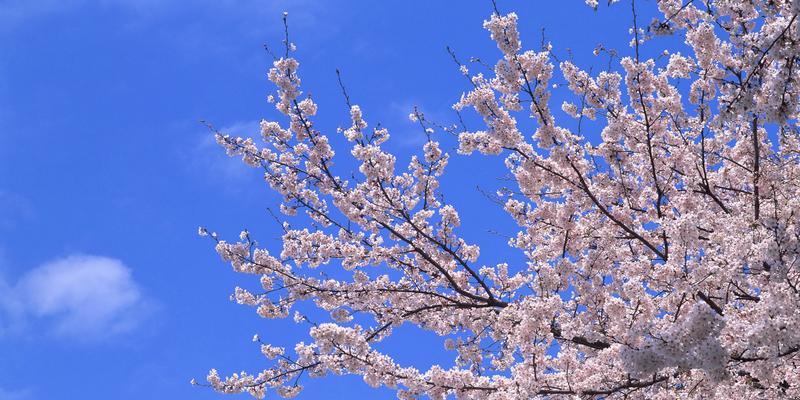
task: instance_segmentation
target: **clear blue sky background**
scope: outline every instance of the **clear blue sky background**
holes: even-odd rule
[[[370,124],[381,122],[393,135],[387,146],[406,160],[424,140],[421,131],[406,118],[414,104],[439,123],[456,121],[450,107],[468,87],[444,49],[450,44],[464,60],[476,55],[493,64],[499,54],[480,24],[492,13],[490,1],[197,0],[0,0],[0,400],[47,399],[216,399],[221,395],[188,384],[192,377],[202,381],[210,367],[228,373],[243,369],[255,371],[266,363],[250,339],[256,332],[269,341],[287,345],[303,339],[306,328],[289,321],[262,320],[250,309],[228,301],[235,285],[253,286],[258,278],[233,273],[217,256],[210,241],[195,234],[201,224],[232,240],[245,227],[270,249],[279,250],[279,230],[265,210],[277,202],[258,172],[224,156],[199,120],[207,120],[222,129],[240,135],[257,135],[257,120],[277,117],[264,97],[273,90],[265,76],[272,59],[262,49],[263,42],[279,48],[282,38],[281,11],[288,11],[304,87],[321,105],[317,126],[336,137],[335,128],[350,123],[333,71],[340,67],[352,101],[361,105]],[[600,68],[608,60],[591,54],[598,42],[628,52],[630,17],[627,3],[594,12],[579,0],[553,2],[497,0],[501,11],[517,10],[525,47],[539,49],[542,28],[562,59],[572,54],[579,66]],[[501,158],[467,158],[454,155],[442,186],[447,199],[462,211],[464,237],[484,245],[481,261],[486,263],[510,257],[504,238],[486,231],[511,232],[512,223],[475,189],[478,181],[490,191],[504,174]],[[396,353],[400,362],[425,368],[436,362],[448,365],[453,361],[436,338],[405,326],[383,348]],[[306,380],[302,399],[393,398],[391,391],[373,391],[354,376]],[[652,14],[653,1],[642,1],[642,14]],[[339,156],[348,156],[348,148],[338,147]],[[348,173],[348,163],[342,163],[339,172]],[[440,137],[450,150],[453,140]]]

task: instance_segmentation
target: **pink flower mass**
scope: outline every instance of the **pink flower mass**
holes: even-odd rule
[[[466,76],[455,111],[475,114],[484,122],[478,130],[435,124],[417,109],[410,117],[428,137],[419,154],[403,161],[381,147],[391,137],[387,127],[370,125],[368,115],[346,95],[351,121],[337,132],[325,133],[314,126],[318,105],[301,89],[300,66],[288,37],[267,76],[277,89],[270,97],[283,121],[261,121],[261,141],[216,133],[217,143],[249,166],[263,170],[267,185],[282,196],[281,213],[308,224],[301,228],[282,222],[282,252],[272,255],[247,232],[230,242],[202,228],[200,232],[216,242],[216,251],[239,272],[260,275],[260,293],[236,287],[232,298],[265,318],[309,321],[294,308],[305,301],[329,313],[329,320],[308,323],[310,340],[286,349],[262,342],[265,370],[223,377],[212,369],[206,380],[217,392],[294,397],[309,378],[345,374],[359,374],[371,386],[395,389],[399,399],[527,399],[536,398],[727,399],[800,398],[800,133],[798,125],[800,90],[800,0],[662,0],[609,6],[616,12],[633,12],[632,46],[611,59],[607,70],[583,70],[544,44],[538,51],[526,50],[520,39],[517,14],[495,11],[483,25],[499,50],[498,60],[483,69],[462,64],[453,52],[454,73]],[[460,212],[440,196],[440,181],[451,157],[480,157],[482,162],[504,163],[511,178],[497,197],[518,228],[507,242],[526,262],[482,263],[481,246],[459,237]],[[455,360],[453,367],[422,370],[401,363],[375,347],[405,323],[436,334]],[[657,35],[674,35],[684,40],[689,52],[644,59],[639,50]],[[590,137],[556,120],[561,117],[589,120],[602,129]],[[436,139],[441,133],[458,136],[458,154],[448,154]],[[649,25],[637,22],[637,8],[656,6],[660,15]],[[342,157],[355,159],[358,173],[339,175],[334,164]],[[333,150],[328,135],[342,135],[352,147]],[[553,105],[553,91],[570,92],[570,101]],[[518,126],[522,117],[535,121],[533,132]]]

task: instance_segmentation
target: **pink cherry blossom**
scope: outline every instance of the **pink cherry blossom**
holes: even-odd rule
[[[288,55],[275,61],[267,76],[278,90],[271,98],[286,120],[261,122],[261,142],[217,133],[217,142],[247,165],[262,170],[268,185],[283,197],[280,210],[289,217],[302,211],[314,224],[297,228],[283,223],[281,254],[269,254],[244,230],[235,243],[210,235],[220,256],[238,272],[260,275],[262,294],[236,287],[232,299],[255,308],[261,317],[311,322],[293,308],[304,300],[327,312],[331,319],[308,324],[311,341],[287,350],[259,341],[267,368],[255,374],[240,372],[222,379],[215,369],[208,374],[207,383],[219,392],[292,397],[301,393],[300,379],[343,374],[359,374],[369,386],[394,388],[401,399],[426,397],[434,399],[623,398],[652,399],[799,398],[800,394],[800,134],[798,118],[800,92],[800,33],[797,0],[696,2],[680,0],[656,0],[659,16],[647,29],[635,19],[638,3],[633,2],[632,47],[602,71],[589,72],[569,60],[556,60],[549,45],[540,51],[523,50],[516,14],[493,13],[483,25],[501,53],[493,67],[476,74],[461,64],[458,71],[468,77],[467,89],[453,107],[460,112],[474,111],[484,124],[475,130],[457,132],[459,158],[478,152],[502,158],[513,181],[497,197],[517,227],[507,244],[526,258],[524,265],[482,262],[480,245],[460,236],[461,215],[438,194],[450,156],[430,133],[440,130],[416,110],[408,117],[431,138],[407,164],[381,146],[390,138],[387,128],[370,127],[360,106],[349,104],[350,120],[338,133],[346,138],[360,175],[343,177],[335,174],[336,155],[327,136],[313,124],[318,105],[301,91],[300,63]],[[421,369],[401,364],[376,346],[404,323],[441,335],[443,348],[453,353],[454,367]],[[685,51],[656,52],[657,60],[641,56],[653,35],[680,35],[688,46]],[[597,120],[598,134],[588,137],[568,123],[572,118]],[[551,91],[567,87],[571,96],[558,113],[550,106]],[[537,126],[531,133],[517,123],[531,118]],[[314,273],[314,269],[337,270],[329,274]],[[629,11],[618,3],[612,9]]]

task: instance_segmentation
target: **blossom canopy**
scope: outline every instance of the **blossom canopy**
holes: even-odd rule
[[[800,133],[798,123],[800,33],[797,0],[719,0],[711,2],[657,0],[659,16],[648,25],[638,25],[636,3],[631,0],[633,25],[629,56],[606,50],[613,61],[606,70],[592,72],[557,57],[549,44],[536,51],[523,48],[515,14],[496,11],[483,24],[501,53],[495,64],[477,73],[450,51],[465,79],[464,91],[453,107],[459,113],[474,113],[482,122],[481,129],[437,125],[416,109],[410,116],[429,138],[407,165],[381,146],[389,139],[389,129],[372,125],[342,87],[352,120],[337,133],[346,139],[360,174],[337,174],[336,155],[328,136],[314,126],[317,104],[301,90],[300,67],[287,33],[284,53],[276,57],[268,77],[278,90],[270,99],[286,121],[261,121],[261,141],[216,133],[218,143],[249,166],[262,169],[268,186],[282,195],[281,212],[304,227],[282,222],[282,252],[272,255],[245,231],[232,242],[201,228],[236,271],[260,275],[261,293],[236,287],[233,299],[256,308],[259,316],[308,323],[311,340],[287,349],[258,341],[269,365],[264,371],[221,377],[215,369],[206,377],[210,386],[223,393],[247,392],[261,399],[271,390],[286,398],[300,394],[304,377],[357,373],[371,386],[395,388],[399,398],[517,399],[540,398],[800,398],[800,220]],[[459,236],[460,213],[439,194],[440,181],[451,157],[436,139],[436,134],[457,134],[459,158],[489,155],[483,162],[503,162],[512,179],[494,198],[518,227],[507,242],[526,262],[482,263],[480,246]],[[399,363],[375,347],[405,323],[435,333],[455,356],[454,367],[422,370]],[[556,120],[551,95],[562,87],[573,98],[559,106],[571,118],[594,121],[602,129],[591,137]],[[640,50],[655,35],[679,35],[691,51],[644,58]],[[294,307],[306,301],[329,313],[330,320],[312,322]],[[529,132],[517,120],[531,118],[536,128]]]

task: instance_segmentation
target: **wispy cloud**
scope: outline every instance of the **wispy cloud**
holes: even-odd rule
[[[27,1],[23,0],[10,0],[4,1],[0,9],[0,19],[7,27],[21,23],[30,18],[67,8],[77,3],[75,0],[67,0],[63,1],[53,0]]]
[[[421,113],[432,127],[435,125],[446,125],[451,124],[455,114],[448,116],[445,111],[435,110],[430,110],[409,99],[401,102],[394,101],[388,106],[391,113],[387,126],[390,125],[391,141],[392,143],[405,148],[416,148],[420,147],[427,142],[428,138],[419,123],[411,121],[409,115],[414,112],[415,107]],[[435,130],[440,135],[444,133],[437,127]],[[439,140],[434,136],[434,140]]]
[[[33,394],[32,390],[27,389],[13,390],[5,389],[0,387],[0,400],[26,400],[33,399]]]
[[[192,159],[190,166],[193,170],[201,171],[214,179],[237,184],[260,174],[243,163],[240,157],[229,157],[225,151],[216,141],[213,133],[209,132],[198,139],[191,153],[186,155]],[[244,121],[231,124],[218,129],[221,133],[234,136],[258,138],[259,132],[259,121]]]
[[[146,316],[151,308],[150,302],[144,297],[129,268],[118,259],[89,255],[71,255],[44,264],[27,272],[13,286],[0,281],[0,294],[3,299],[0,309],[4,313],[6,329],[19,330],[21,326],[44,325],[47,330],[55,334],[83,340],[101,339],[133,330]]]
[[[137,19],[146,20],[183,11],[187,6],[212,10],[219,16],[237,19],[253,19],[267,16],[275,18],[283,11],[292,11],[293,24],[300,26],[310,26],[315,24],[316,20],[313,11],[325,6],[325,2],[317,0],[274,0],[266,2],[259,0],[198,0],[190,3],[178,0],[21,0],[2,0],[0,4],[0,31],[9,30],[38,17],[67,12],[85,6],[92,6],[115,7],[129,11]]]

